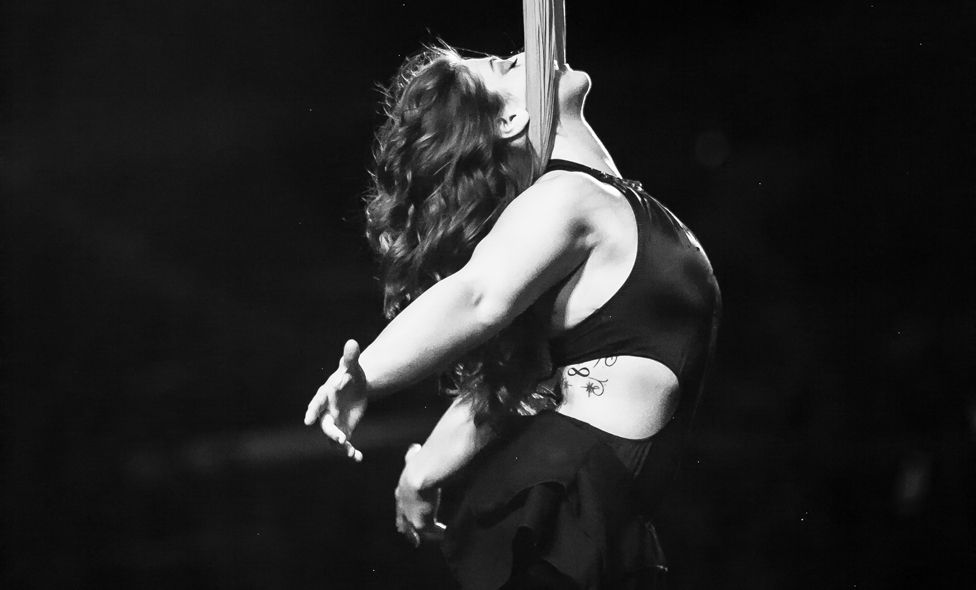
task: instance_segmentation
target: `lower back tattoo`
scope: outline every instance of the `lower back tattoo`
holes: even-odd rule
[[[564,391],[574,386],[569,381],[568,377],[581,377],[585,380],[581,386],[586,392],[588,397],[597,396],[601,396],[605,393],[609,379],[601,379],[592,374],[592,369],[597,369],[602,362],[605,367],[612,367],[617,361],[618,357],[614,356],[594,360],[589,366],[583,365],[568,366],[561,379],[561,386]]]

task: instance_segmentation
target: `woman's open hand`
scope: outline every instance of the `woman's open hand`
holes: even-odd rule
[[[414,484],[408,474],[409,465],[411,457],[421,450],[421,444],[412,444],[405,455],[405,466],[395,491],[396,507],[396,528],[402,534],[416,547],[420,545],[422,540],[438,540],[442,538],[445,529],[444,525],[436,521],[437,512],[440,500],[440,488],[420,489]]]
[[[367,386],[364,373],[359,363],[360,348],[356,340],[349,340],[345,344],[338,368],[318,390],[308,405],[304,420],[306,425],[312,425],[318,420],[323,433],[330,439],[342,447],[347,456],[358,462],[362,460],[362,453],[351,445],[348,438],[364,413],[367,403]]]

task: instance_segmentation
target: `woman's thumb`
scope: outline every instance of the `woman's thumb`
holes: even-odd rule
[[[358,342],[355,340],[350,339],[345,344],[343,349],[342,362],[344,367],[348,368],[357,364],[361,351]]]
[[[419,452],[422,447],[422,445],[415,443],[410,445],[405,455],[405,460],[409,460],[412,456]]]

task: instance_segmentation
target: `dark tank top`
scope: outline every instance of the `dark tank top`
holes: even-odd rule
[[[638,239],[636,256],[631,272],[617,292],[597,310],[575,326],[550,339],[550,351],[554,367],[566,366],[601,358],[625,355],[655,359],[674,371],[682,389],[693,388],[700,379],[708,358],[720,308],[720,292],[709,261],[691,231],[664,206],[644,191],[638,182],[626,180],[565,160],[551,160],[547,169],[583,172],[619,190],[630,203],[636,219]]]
[[[626,355],[653,359],[667,366],[678,377],[680,396],[675,413],[667,424],[652,437],[637,440],[618,437],[583,422],[566,417],[607,444],[632,474],[647,511],[651,512],[659,503],[680,462],[683,442],[702,391],[705,373],[713,352],[721,311],[720,291],[711,266],[700,245],[689,229],[663,205],[644,191],[640,183],[615,177],[570,161],[551,160],[547,169],[583,172],[619,190],[631,205],[637,223],[638,243],[633,268],[624,283],[610,299],[580,323],[550,339],[550,353],[554,367],[562,367],[601,358]]]

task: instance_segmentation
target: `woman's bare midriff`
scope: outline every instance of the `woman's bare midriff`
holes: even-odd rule
[[[671,417],[677,405],[679,388],[677,376],[659,361],[641,357],[621,356],[603,358],[563,367],[557,371],[563,402],[556,410],[560,413],[578,419],[619,437],[634,439],[646,438],[658,432]]]

